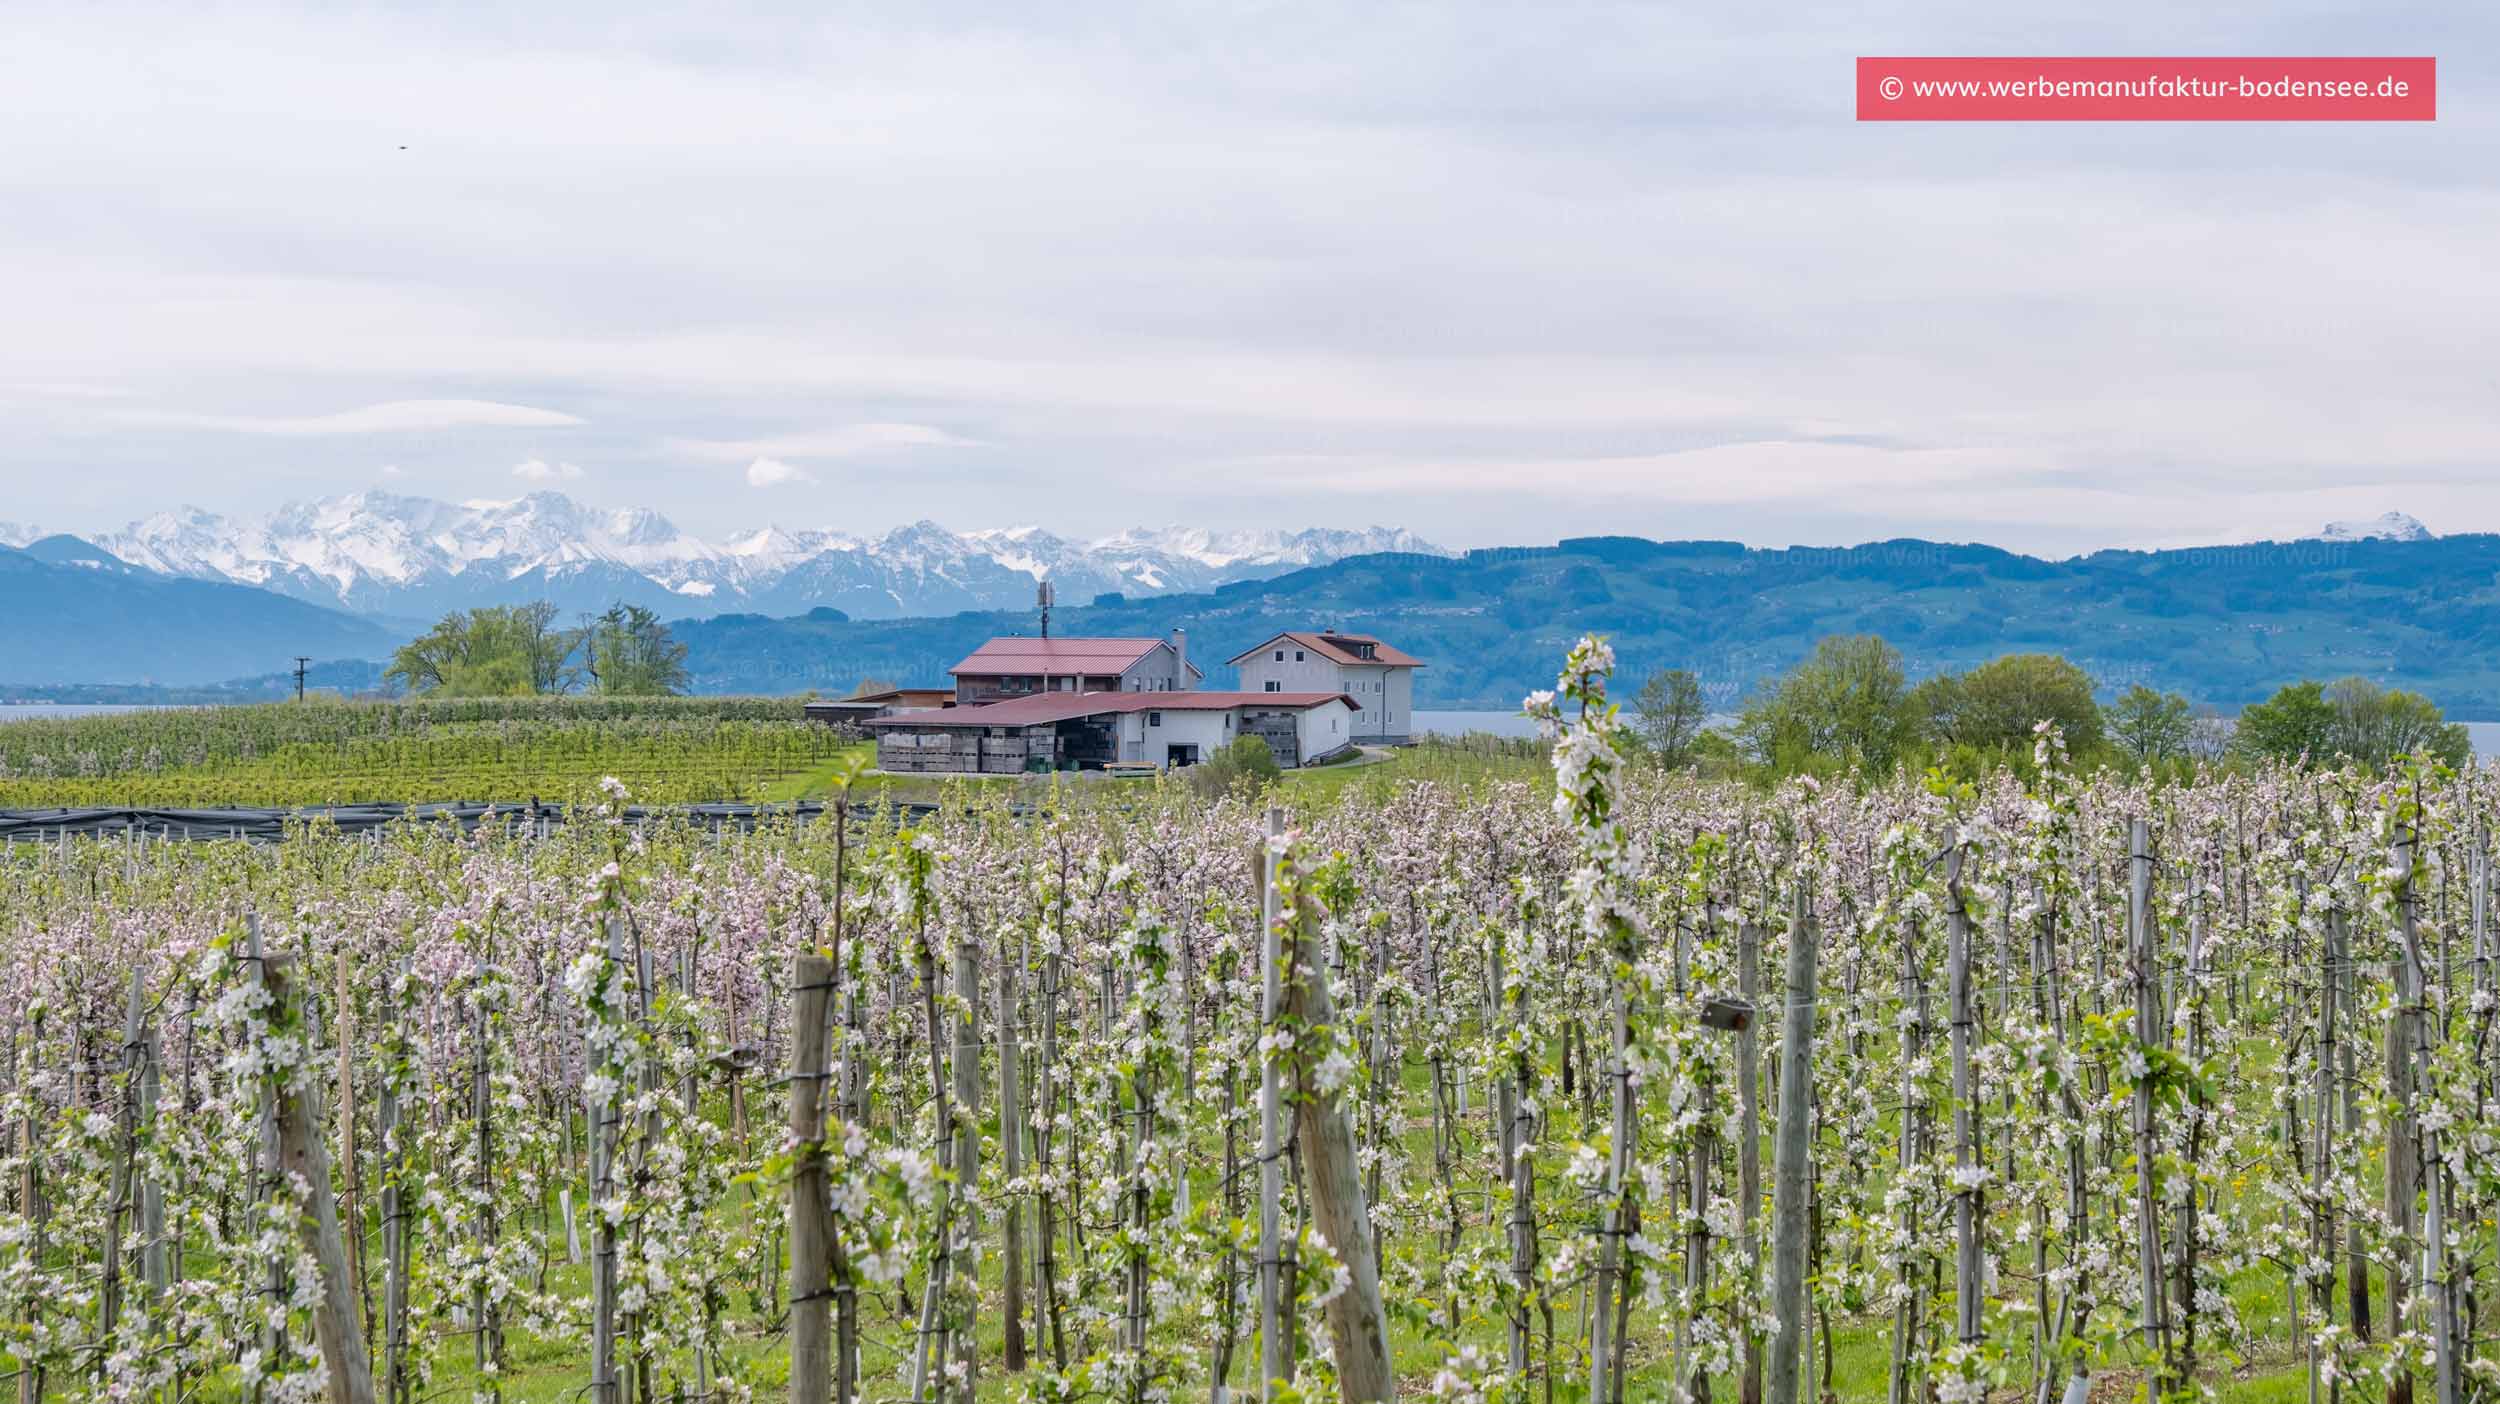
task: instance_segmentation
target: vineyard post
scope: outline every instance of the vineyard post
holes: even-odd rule
[[[1758,1021],[1759,1017],[1761,926],[1749,919],[1739,919],[1739,997],[1748,1015],[1736,1032],[1737,1096],[1741,1139],[1738,1147],[1741,1243],[1750,1281],[1758,1291],[1761,1256],[1759,1228],[1761,1190]],[[1739,1404],[1762,1404],[1763,1364],[1759,1333],[1748,1324],[1744,1330]]]
[[[1281,1275],[1280,1234],[1283,1147],[1279,1064],[1273,1041],[1282,1011],[1281,948],[1281,899],[1274,880],[1274,845],[1283,833],[1283,810],[1272,806],[1266,814],[1265,839],[1253,844],[1253,871],[1257,881],[1261,918],[1261,1023],[1259,1269],[1260,1280],[1261,1404],[1271,1404],[1290,1367],[1282,1325],[1279,1292]]]
[[[319,1080],[306,1077],[295,1090],[277,1086],[273,1109],[279,1168],[306,1185],[306,1199],[299,1213],[299,1234],[318,1267],[321,1289],[312,1310],[315,1341],[324,1363],[329,1404],[375,1404],[373,1380],[348,1281],[348,1267],[321,1121]],[[274,1007],[282,1009],[298,994],[293,988],[294,956],[277,955],[264,958],[260,971]]]
[[[1009,1187],[1004,1202],[1002,1282],[1004,1290],[1003,1351],[1006,1370],[1020,1373],[1026,1366],[1023,1217],[1022,1191],[1014,1188],[1023,1176],[1023,1141],[1026,1129],[1022,1092],[1018,1024],[1023,962],[1017,952],[1002,945],[998,979],[997,1031],[999,1044],[1000,1140],[1005,1181]]]
[[[1294,1113],[1312,1225],[1336,1255],[1351,1279],[1326,1308],[1343,1404],[1388,1404],[1396,1397],[1373,1235],[1352,1119],[1336,1097],[1318,1083],[1313,1058],[1298,1057]],[[1337,1015],[1327,974],[1311,956],[1326,929],[1315,898],[1306,888],[1297,887],[1293,912],[1279,924],[1291,926],[1291,949],[1286,955],[1286,1011],[1295,1027],[1336,1038]]]
[[[2172,1376],[2166,1295],[2163,1280],[2155,1149],[2153,1087],[2149,1070],[2133,1078],[2133,1125],[2137,1156],[2138,1251],[2141,1293],[2139,1327],[2156,1358],[2153,1377],[2156,1398],[2177,1383]],[[2135,1011],[2134,1034],[2140,1059],[2149,1059],[2159,1030],[2154,979],[2157,954],[2155,924],[2151,909],[2152,861],[2148,823],[2140,818],[2129,821],[2130,872],[2128,918]]]
[[[130,979],[122,1054],[123,1081],[118,1096],[116,1148],[112,1164],[101,1259],[100,1336],[109,1342],[118,1322],[123,1282],[123,1226],[133,1198],[137,1136],[139,1131],[139,1088],[141,1065],[144,1058],[145,994],[143,973],[135,968]],[[106,1367],[105,1353],[99,1353],[98,1366],[100,1372]]]
[[[277,1102],[265,1077],[260,1083],[257,1096],[258,1155],[256,1159],[253,1196],[255,1204],[269,1196],[281,1175]],[[247,960],[252,978],[268,990],[268,958],[265,954],[261,923],[257,912],[247,914]],[[280,1317],[263,1325],[262,1346],[266,1358],[278,1359],[285,1339]],[[287,1296],[283,1265],[273,1259],[265,1286],[271,1300],[282,1300]],[[250,1395],[257,1404],[264,1392],[256,1381]],[[273,1005],[278,1001],[273,989],[268,993]]]
[[[341,1179],[340,1216],[345,1227],[351,1273],[357,1285],[360,1328],[371,1312],[363,1239],[364,1225],[361,1209],[361,1180],[357,1141],[357,1106],[353,1073],[354,1024],[350,982],[350,964],[343,952],[334,960],[336,989],[333,1021],[337,1040],[338,1138]]]
[[[829,1325],[832,1292],[830,1203],[824,1156],[823,1084],[826,1076],[826,1010],[833,981],[833,963],[821,955],[803,954],[795,959],[789,1121],[794,1157],[789,1190],[791,1404],[827,1404],[832,1397]]]
[[[963,1208],[957,1231],[962,1244],[959,1253],[950,1253],[950,1264],[957,1255],[966,1259],[961,1268],[977,1286],[977,1262],[971,1255],[980,1238],[980,1217],[975,1196],[979,1183],[981,1052],[979,1024],[980,1000],[980,949],[976,937],[967,929],[954,943],[955,1038],[951,1068],[953,1086],[955,1147],[951,1163],[957,1178],[954,1195]],[[950,1313],[945,1341],[955,1349],[963,1370],[955,1388],[961,1404],[972,1404],[977,1386],[978,1334],[973,1330],[955,1331]]]
[[[2206,1111],[2200,1088],[2204,1054],[2206,917],[2202,873],[2191,872],[2188,891],[2189,929],[2181,997],[2187,1008],[2187,1060],[2194,1080],[2190,1085],[2187,1109],[2189,1136],[2187,1151],[2190,1187],[2179,1206],[2176,1234],[2176,1295],[2181,1323],[2182,1378],[2195,1377],[2200,1316],[2196,1290],[2197,1264],[2200,1254],[2200,1191],[2194,1186],[2194,1169],[2202,1159]]]
[[[1529,1144],[1524,1086],[1528,1059],[1525,1049],[1525,981],[1516,993],[1511,991],[1501,932],[1492,933],[1488,973],[1491,987],[1488,1014],[1514,1048],[1495,1087],[1491,1105],[1496,1119],[1500,1146],[1499,1169],[1511,1200],[1509,1218],[1511,1300],[1508,1328],[1508,1369],[1513,1376],[1524,1378],[1528,1369],[1532,1339],[1531,1303],[1535,1288],[1535,1234],[1532,1148]]]
[[[396,1070],[386,1069],[377,1110],[382,1159],[378,1167],[381,1184],[381,1225],[384,1260],[384,1309],[383,1340],[387,1404],[409,1404],[412,1386],[407,1374],[409,1260],[404,1212],[407,1198],[404,1186],[406,1158]],[[409,972],[404,961],[392,981],[392,989],[400,989]]]
[[[172,1279],[165,1225],[165,1186],[151,1176],[140,1184],[138,1196],[140,1218],[142,1279],[153,1298],[160,1299],[170,1288]],[[152,1021],[142,1035],[138,1098],[140,1125],[155,1127],[160,1096],[161,1052],[158,1032]]]
[[[2437,1126],[2424,1120],[2418,1101],[2408,1105],[2410,1146],[2420,1173],[2427,1181],[2426,1218],[2423,1228],[2433,1312],[2435,1404],[2460,1404],[2458,1294],[2447,1251],[2448,1177]],[[2408,1085],[2420,1079],[2431,1061],[2430,1030],[2423,999],[2426,971],[2419,925],[2417,830],[2408,822],[2396,829],[2398,910],[2409,1014]]]
[[[1057,1105],[1058,1003],[1062,987],[1066,913],[1067,856],[1064,833],[1058,839],[1058,879],[1053,891],[1054,912],[1050,927],[1053,938],[1041,956],[1040,1043],[1037,1055],[1034,1136],[1042,1183],[1036,1206],[1037,1269],[1039,1280],[1036,1296],[1036,1335],[1047,1334],[1056,1366],[1064,1371],[1068,1360],[1057,1282],[1056,1263],[1057,1215],[1051,1174],[1057,1141],[1054,1120]]]
[[[38,1101],[33,1091],[39,1068],[44,1012],[39,1004],[30,1015],[26,1054],[20,1077],[21,1119],[18,1131],[22,1158],[19,1209],[28,1222],[27,1261],[41,1263],[48,1249],[46,1228],[49,1216],[42,1173],[42,1141],[38,1121]],[[20,1404],[39,1404],[43,1394],[45,1370],[39,1357],[22,1361],[18,1373]],[[31,1336],[46,1302],[30,1276],[21,1319]]]
[[[927,898],[916,897],[914,943],[917,982],[920,988],[932,1096],[935,1158],[941,1170],[953,1180],[956,1114],[946,1073],[946,1046],[940,1023],[938,977],[928,931]],[[940,1335],[944,1298],[950,1267],[958,1184],[941,1183],[935,1236],[935,1256],[923,1282],[919,1327],[911,1359],[910,1379],[912,1404],[928,1404],[928,1386],[934,1369],[943,1369],[943,1355]]]
[[[1812,1063],[1820,931],[1811,913],[1807,889],[1801,877],[1793,893],[1777,1089],[1779,1102],[1774,1153],[1774,1203],[1772,1261],[1772,1304],[1777,1323],[1768,1372],[1767,1393],[1770,1404],[1797,1404],[1803,1368],[1802,1348],[1806,1309],[1806,1262],[1811,1166]]]
[[[1947,834],[1945,865],[1949,1023],[1954,1104],[1957,1339],[1966,1347],[1981,1340],[1984,1293],[1981,1277],[1980,1209],[1971,1047],[1973,1028],[1970,925],[1961,883],[1966,850],[1958,831]]]
[[[483,987],[472,985],[471,998],[474,1005],[474,1056],[472,1062],[471,1106],[475,1123],[476,1191],[478,1196],[477,1247],[481,1262],[490,1256],[497,1234],[493,1195],[493,1106],[488,1041],[492,1035]],[[495,1368],[500,1353],[499,1324],[495,1319],[486,1284],[482,1277],[472,1289],[470,1309],[474,1325],[473,1362],[485,1387],[480,1391],[490,1402],[501,1400],[500,1374]]]
[[[2359,1214],[2346,1217],[2347,1299],[2351,1326],[2359,1339],[2366,1342],[2371,1338],[2370,1266]],[[2341,985],[2340,1004],[2346,1010],[2358,1011],[2358,964],[2352,957],[2351,929],[2347,915],[2339,905],[2328,912],[2330,937],[2336,952],[2336,967],[2332,973]],[[2358,1145],[2362,1122],[2358,1060],[2354,1039],[2343,1040],[2338,1049],[2338,1073],[2343,1084],[2342,1129],[2348,1144]]]
[[[1901,919],[1902,966],[1900,976],[1902,1061],[1900,1096],[1902,1109],[1898,1129],[1898,1175],[1907,1178],[1922,1160],[1924,1106],[1920,1095],[1919,1072],[1923,1056],[1927,1006],[1921,975],[1918,917],[1905,913]],[[1920,1318],[1921,1292],[1914,1289],[1901,1292],[1895,1311],[1892,1358],[1888,1381],[1888,1404],[1909,1404],[1914,1394],[1913,1360],[1923,1333]],[[1908,1253],[1914,1255],[1921,1226],[1917,1195],[1906,1193],[1900,1196],[1899,1229]],[[1902,1271],[1906,1279],[1915,1271],[1915,1261],[1906,1257]]]
[[[1625,1202],[1635,1128],[1629,1049],[1632,993],[1627,983],[1637,957],[1631,925],[1618,916],[1606,920],[1608,941],[1599,951],[1605,963],[1606,1001],[1610,1046],[1605,1072],[1611,1109],[1611,1135],[1603,1185],[1599,1258],[1594,1277],[1590,1321],[1590,1398],[1597,1404],[1619,1404],[1623,1363],[1616,1308],[1623,1240],[1626,1234]]]
[[[2333,1323],[2334,1234],[2334,1205],[2329,1196],[2335,1141],[2334,1080],[2338,1054],[2337,1002],[2338,992],[2337,967],[2341,959],[2336,940],[2338,926],[2331,921],[2325,926],[2319,970],[2319,999],[2316,1065],[2313,1082],[2315,1104],[2314,1161],[2310,1171],[2313,1209],[2312,1250],[2315,1261],[2327,1269],[2312,1289],[2322,1328]],[[2311,1400],[2318,1400],[2324,1363],[2314,1337],[2307,1348]],[[2307,910],[2307,881],[2298,880],[2299,911]]]
[[[615,1195],[616,1115],[594,1099],[589,1103],[589,1151],[591,1159],[591,1206],[594,1219],[593,1274],[593,1361],[589,1404],[619,1404],[621,1396],[617,1364],[617,1232],[607,1207]],[[612,967],[623,963],[623,933],[621,919],[612,912],[606,920],[603,960]]]

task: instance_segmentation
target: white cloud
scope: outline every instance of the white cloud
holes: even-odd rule
[[[1460,545],[1596,530],[1837,540],[1979,523],[2000,544],[2229,530],[2288,489],[2376,496],[2382,483],[2450,484],[2435,521],[2426,489],[2332,513],[2408,508],[2444,532],[2498,527],[2500,279],[2486,248],[2500,205],[2488,76],[2456,66],[2451,120],[2415,127],[2076,124],[1861,127],[1848,120],[1848,54],[1949,51],[2003,34],[2001,6],[1918,0],[1798,24],[1733,7],[1572,4],[1567,25],[1488,0],[1415,7],[1101,5],[870,7],[829,28],[779,5],[586,29],[560,7],[484,28],[387,5],[229,16],[149,2],[36,8],[11,28],[0,132],[78,131],[78,142],[0,141],[11,220],[0,245],[0,475],[14,514],[72,523],[178,497],[192,476],[232,485],[233,509],[334,491],[356,471],[335,435],[406,432],[382,451],[449,496],[493,492],[514,452],[600,463],[601,488],[726,533],[744,495],[720,492],[759,459],[833,480],[837,464],[906,462],[915,470],[843,478],[846,517],[906,521],[960,501],[1076,533],[1152,518],[1288,526],[1360,509]],[[2260,9],[2274,52],[2373,52],[2387,21],[2351,7],[2051,0],[2022,14],[2032,52],[2232,52]],[[2429,4],[2404,16],[2416,52],[2485,53],[2500,39],[2500,8]],[[1299,454],[1348,472],[1229,476],[1192,467]],[[531,436],[486,456],[417,435],[502,429]],[[214,73],[214,83],[133,81],[132,73]]]
[[[978,443],[933,426],[898,422],[867,422],[820,430],[742,440],[672,439],[669,446],[676,451],[707,460],[731,462],[758,457],[797,458],[851,458],[887,449],[926,447],[975,447]]]
[[[393,479],[403,476],[404,471],[398,464],[384,464],[379,471],[379,476],[388,479]]]
[[[294,417],[243,416],[134,410],[120,417],[136,423],[281,436],[308,436],[433,431],[467,428],[549,428],[579,426],[586,421],[570,414],[531,406],[479,400],[448,399],[387,401],[326,415]]]
[[[749,463],[745,471],[745,479],[752,487],[765,488],[794,483],[809,483],[815,481],[813,477],[798,467],[777,459],[759,456]]]
[[[512,476],[535,482],[580,479],[584,471],[576,464],[569,462],[550,463],[536,458],[515,465],[511,471]]]

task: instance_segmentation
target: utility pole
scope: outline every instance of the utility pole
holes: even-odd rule
[[[294,674],[296,686],[296,700],[300,703],[305,700],[306,678],[310,659],[306,656],[296,656]]]

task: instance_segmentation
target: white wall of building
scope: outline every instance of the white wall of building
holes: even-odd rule
[[[1302,710],[1297,717],[1297,733],[1301,758],[1307,762],[1339,749],[1348,744],[1358,732],[1356,713],[1342,701],[1333,701]]]
[[[1196,745],[1200,763],[1212,759],[1215,753],[1234,739],[1233,712],[1225,709],[1166,709],[1127,713],[1121,717],[1121,759],[1166,764],[1172,745]]]
[[[1313,693],[1341,692],[1353,697],[1358,705],[1354,734],[1365,738],[1410,736],[1413,729],[1413,668],[1371,664],[1343,664],[1288,639],[1268,644],[1240,664],[1241,690]]]

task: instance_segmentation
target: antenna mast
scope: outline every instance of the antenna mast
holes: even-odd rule
[[[1046,579],[1039,582],[1037,588],[1037,601],[1040,617],[1040,637],[1045,640],[1049,639],[1050,613],[1055,600],[1055,589],[1051,582]]]
[[[304,701],[307,669],[310,659],[306,656],[296,656],[294,674],[296,686],[296,700],[300,703]]]

